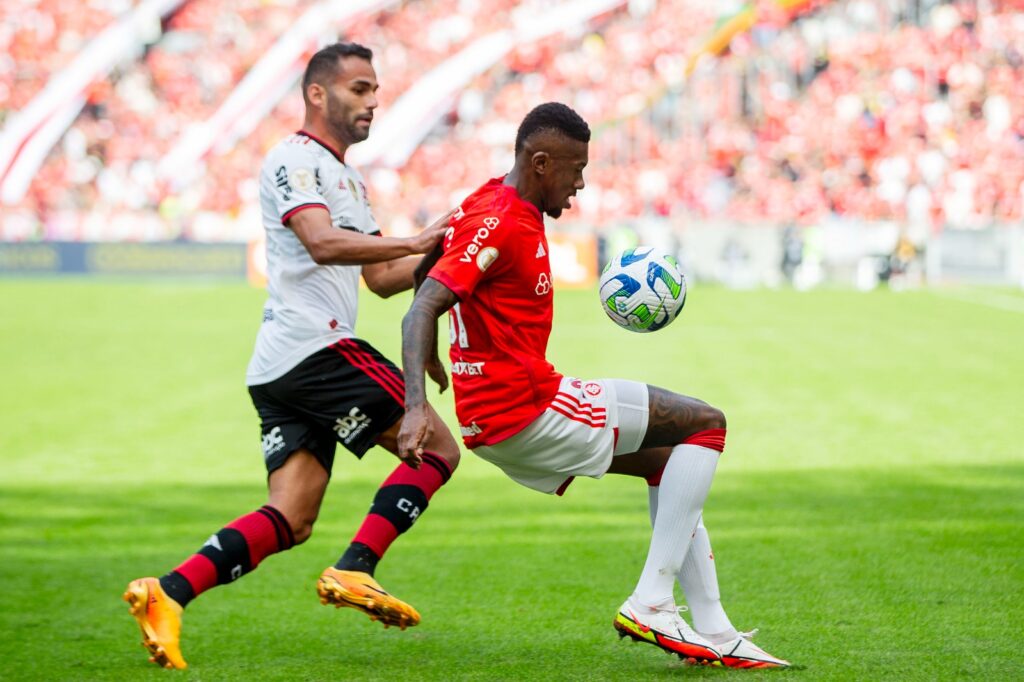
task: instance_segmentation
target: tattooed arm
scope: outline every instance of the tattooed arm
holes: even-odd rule
[[[405,377],[405,404],[406,412],[398,436],[399,457],[404,460],[417,459],[423,453],[423,445],[431,436],[431,423],[425,391],[424,375],[432,354],[436,359],[436,334],[438,317],[458,302],[456,294],[435,279],[427,278],[420,287],[409,310],[403,319],[402,328],[402,358]]]

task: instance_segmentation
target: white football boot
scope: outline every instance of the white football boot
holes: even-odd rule
[[[637,641],[650,643],[689,662],[707,664],[719,662],[722,658],[716,647],[692,629],[680,615],[680,611],[674,608],[666,609],[653,609],[636,604],[631,597],[624,602],[614,620],[613,625],[622,637],[628,636]]]
[[[714,645],[721,652],[721,664],[726,667],[737,668],[783,668],[788,667],[792,664],[785,660],[777,658],[769,654],[752,642],[751,638],[757,633],[757,629],[749,632],[739,633],[737,638],[725,643]]]

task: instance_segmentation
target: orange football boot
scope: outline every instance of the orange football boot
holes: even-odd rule
[[[181,653],[179,643],[182,607],[165,593],[156,577],[148,577],[134,580],[129,584],[122,598],[129,603],[129,611],[136,619],[142,632],[143,645],[152,655],[149,660],[165,668],[186,669],[187,665]]]
[[[420,615],[416,609],[387,593],[372,576],[365,572],[340,570],[329,566],[322,573],[318,582],[317,591],[322,604],[332,604],[336,607],[352,607],[365,613],[373,620],[382,622],[386,628],[394,624],[403,630],[407,627],[417,625],[420,621]]]

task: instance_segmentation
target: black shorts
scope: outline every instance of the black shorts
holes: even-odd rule
[[[284,375],[270,382],[249,387],[249,392],[261,420],[262,446],[268,474],[281,467],[291,454],[302,447],[310,450],[330,474],[338,441],[359,458],[375,444],[377,437],[398,421],[404,413],[404,379],[400,370],[365,341],[352,338],[342,340],[309,356]]]

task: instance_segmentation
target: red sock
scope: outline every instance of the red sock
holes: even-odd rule
[[[284,516],[274,507],[266,505],[256,511],[236,519],[211,537],[198,552],[190,557],[170,573],[161,578],[161,585],[171,598],[183,606],[203,592],[217,585],[230,582],[255,569],[262,560],[272,554],[289,549],[294,545],[294,539],[290,526]]]
[[[408,530],[419,516],[425,511],[432,496],[451,477],[452,471],[446,460],[433,453],[423,453],[423,463],[418,470],[403,463],[398,466],[382,484],[375,497],[370,511],[352,542],[366,545],[379,558],[384,554],[398,535]]]

